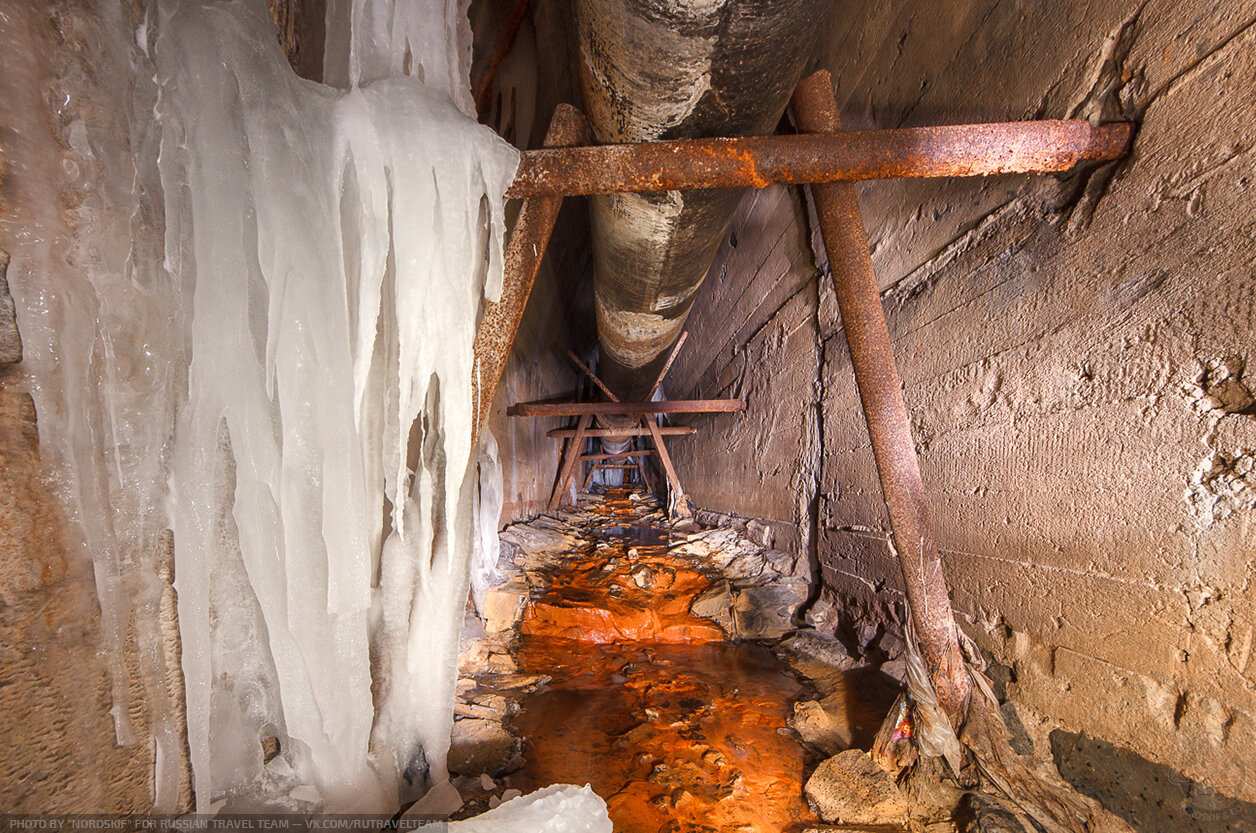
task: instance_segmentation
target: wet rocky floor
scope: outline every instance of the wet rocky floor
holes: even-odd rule
[[[485,725],[456,731],[451,767],[464,775],[460,782],[468,812],[514,794],[557,783],[590,784],[607,802],[616,831],[802,831],[818,822],[803,793],[806,774],[835,747],[870,741],[894,694],[884,677],[840,658],[829,664],[809,646],[788,664],[798,611],[807,600],[810,576],[807,565],[752,538],[754,531],[717,529],[681,534],[668,530],[654,502],[618,489],[579,513],[506,531],[503,561],[515,567],[482,602],[487,630],[465,654],[459,702],[462,720]],[[499,714],[501,731],[485,731]],[[800,720],[809,743],[793,727]]]

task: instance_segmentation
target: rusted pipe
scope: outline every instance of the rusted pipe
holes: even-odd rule
[[[893,534],[919,648],[941,705],[957,730],[962,724],[972,690],[960,649],[942,564],[929,522],[922,479],[861,214],[854,185],[845,181],[810,186],[828,258],[838,305]],[[837,133],[840,129],[838,110],[829,74],[822,70],[801,82],[791,103],[800,131]]]
[[[582,103],[599,144],[612,145],[725,136],[760,136],[773,133],[807,64],[821,23],[833,5],[830,0],[713,0],[572,0]],[[598,375],[623,400],[643,401],[677,337],[739,202],[740,189],[706,189],[693,192],[630,193],[630,189],[608,189],[589,198],[594,295],[599,343]],[[600,155],[589,160],[596,165],[606,158]]]
[[[501,65],[513,47],[526,17],[530,0],[516,0],[509,20],[504,25],[503,32],[486,59],[486,66],[475,83],[473,94],[477,112],[482,118],[486,111],[492,86]]]
[[[486,419],[510,353],[534,282],[562,203],[562,196],[547,195],[529,198],[523,203],[506,245],[502,293],[499,301],[487,305],[474,342],[475,370],[473,378],[473,405],[476,415],[473,445]],[[555,110],[545,140],[547,146],[570,146],[590,141],[590,131],[586,120],[577,109],[561,103]]]
[[[570,195],[743,187],[859,181],[872,179],[974,176],[1067,171],[1082,161],[1107,161],[1119,158],[1128,150],[1133,125],[1122,122],[1094,127],[1084,120],[1046,120],[1035,121],[872,130],[843,133],[670,141],[526,151],[507,196]]]

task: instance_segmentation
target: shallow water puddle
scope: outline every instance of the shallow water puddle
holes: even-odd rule
[[[524,769],[509,776],[510,785],[525,791],[557,782],[589,783],[607,801],[616,831],[785,831],[816,822],[801,794],[806,752],[785,725],[803,688],[769,650],[758,645],[725,643],[719,627],[688,612],[692,599],[710,587],[713,575],[668,553],[667,532],[642,526],[626,492],[613,492],[605,503],[610,523],[588,530],[591,546],[563,562],[543,596],[533,599],[524,620],[517,658],[522,672],[551,675],[549,687],[525,698],[513,723],[526,740]]]

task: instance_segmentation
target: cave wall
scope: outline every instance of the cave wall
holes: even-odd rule
[[[1256,544],[1256,412],[1246,368],[1256,361],[1256,215],[1251,124],[1256,113],[1256,10],[1250,2],[1005,4],[976,0],[939,5],[914,2],[865,5],[833,15],[818,64],[831,69],[847,129],[1074,116],[1133,120],[1140,124],[1131,156],[1120,163],[1067,175],[860,184],[859,192],[934,521],[960,623],[1010,673],[1012,698],[1068,731],[1096,737],[1241,799],[1256,797],[1256,659],[1256,585],[1251,581]],[[886,547],[888,526],[838,315],[798,192],[774,189],[746,196],[689,321],[696,340],[674,369],[672,396],[744,395],[747,414],[691,418],[700,434],[674,443],[681,480],[700,506],[774,520],[794,546],[811,548],[822,566],[824,593],[856,616],[893,625],[901,615],[901,577]]]

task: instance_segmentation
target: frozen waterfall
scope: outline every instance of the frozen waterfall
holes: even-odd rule
[[[86,6],[56,1],[12,9],[5,38],[13,38],[8,188],[14,199],[0,210],[40,425],[46,460],[55,468],[75,533],[94,561],[106,657],[114,671],[114,715],[119,743],[135,742],[124,653],[136,652],[156,748],[156,810],[174,809],[181,743],[175,715],[157,708],[171,672],[158,623],[164,530],[172,529],[189,743],[197,806],[389,811],[446,777],[458,643],[476,542],[492,550],[501,491],[492,442],[472,448],[472,342],[481,307],[500,292],[504,193],[519,154],[470,115],[467,2],[331,0],[329,25],[328,86],[299,79],[288,67],[263,0],[171,0]],[[36,43],[46,14],[82,41]]]
[[[155,47],[168,266],[191,313],[186,331],[188,396],[178,412],[170,483],[190,745],[198,802],[263,780],[303,785],[301,796],[344,810],[383,810],[446,776],[459,629],[468,588],[478,453],[471,447],[472,347],[480,304],[500,293],[503,193],[517,166],[517,152],[457,109],[446,89],[385,72],[387,55],[371,64],[368,40],[352,57],[374,67],[372,82],[340,91],[295,77],[273,38],[262,5],[180,2],[162,4]],[[270,734],[281,738],[281,765],[264,765],[260,740]]]

